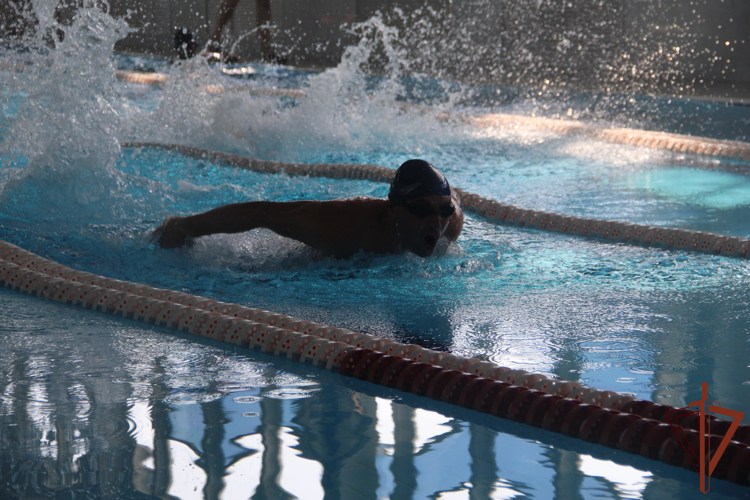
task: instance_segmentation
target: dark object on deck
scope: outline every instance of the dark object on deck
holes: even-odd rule
[[[177,50],[179,59],[188,59],[193,57],[197,52],[197,45],[195,41],[193,33],[187,28],[179,28],[175,31],[174,42],[174,46]]]

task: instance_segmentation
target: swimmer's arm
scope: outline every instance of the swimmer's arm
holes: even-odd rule
[[[453,202],[456,209],[455,213],[451,216],[443,236],[447,238],[449,241],[453,242],[457,240],[462,230],[464,220],[464,216],[460,206],[460,200],[456,192],[452,190],[451,197],[453,198]]]
[[[227,205],[193,216],[167,218],[164,222],[154,233],[160,245],[166,248],[173,248],[182,246],[194,238],[221,233],[240,233],[259,228],[266,228],[282,236],[288,237],[325,251],[332,251],[330,247],[336,239],[336,235],[332,231],[341,215],[341,209],[337,210],[337,201],[315,201],[272,202],[260,201]]]

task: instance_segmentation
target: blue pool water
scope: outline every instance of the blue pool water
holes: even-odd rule
[[[162,91],[114,81],[114,20],[103,18],[104,36],[84,47],[72,62],[62,55],[3,52],[3,58],[26,69],[2,72],[0,127],[0,238],[66,265],[102,275],[258,307],[550,375],[677,406],[699,399],[701,382],[709,382],[709,397],[732,409],[750,412],[748,261],[609,243],[499,226],[468,214],[462,238],[437,257],[357,255],[343,262],[321,257],[303,246],[264,231],[199,239],[190,250],[156,249],[148,235],[168,214],[186,214],[245,200],[329,199],[357,195],[385,196],[388,186],[369,182],[256,174],[152,149],[120,149],[121,141],[144,140],[186,144],[280,161],[377,164],[394,168],[410,157],[425,157],[444,171],[453,185],[525,208],[750,237],[748,165],[720,163],[545,133],[483,130],[437,120],[433,113],[401,107],[406,98],[397,79],[367,80],[350,60],[320,75],[260,67],[257,79],[235,80],[201,65],[161,66],[173,79]],[[0,497],[121,498],[484,498],[702,498],[695,473],[539,430],[469,412],[249,352],[0,290],[0,395]],[[678,103],[639,99],[651,125],[663,110],[663,130],[673,130]],[[455,107],[474,112],[519,111],[537,104],[512,102],[503,107],[466,99]],[[262,97],[249,88],[303,88],[305,99]],[[715,480],[710,494],[716,498],[746,497],[748,489]],[[748,121],[748,109],[696,106],[697,112]],[[738,139],[726,129],[712,123],[709,135]],[[219,82],[225,92],[209,94],[204,85]],[[91,71],[65,72],[76,64]]]

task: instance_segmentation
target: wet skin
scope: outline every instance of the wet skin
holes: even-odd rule
[[[362,197],[325,201],[251,202],[228,205],[200,214],[184,217],[169,216],[154,232],[154,236],[163,248],[174,248],[188,244],[193,238],[220,233],[239,233],[258,228],[267,228],[279,234],[302,242],[328,255],[338,258],[346,258],[359,251],[378,253],[394,253],[408,251],[423,257],[432,255],[441,236],[453,242],[459,237],[463,224],[463,218],[458,197],[454,192],[451,196],[430,195],[393,205],[386,199]]]

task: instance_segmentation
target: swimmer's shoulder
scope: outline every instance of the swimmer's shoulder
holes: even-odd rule
[[[341,222],[351,223],[356,222],[361,231],[361,229],[382,223],[383,218],[387,216],[389,201],[385,198],[377,198],[369,196],[358,196],[356,197],[336,199],[329,202],[333,208],[332,213]]]
[[[382,208],[388,205],[388,200],[385,198],[379,198],[368,196],[357,196],[355,197],[335,199],[330,201],[330,203],[337,205],[343,208],[354,210],[370,210],[376,208]]]

